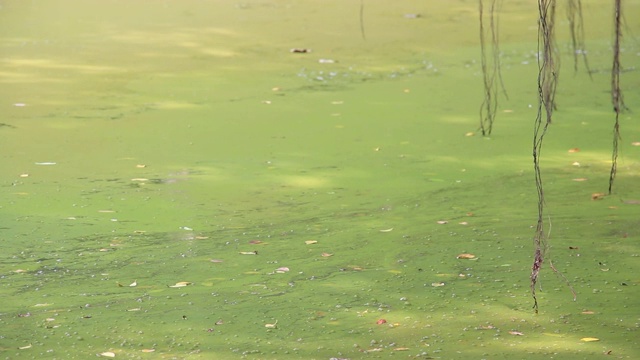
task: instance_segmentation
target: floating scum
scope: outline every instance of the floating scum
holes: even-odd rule
[[[0,45],[7,60],[0,62],[0,98],[5,99],[0,126],[4,155],[0,157],[0,184],[4,189],[0,208],[4,255],[0,256],[0,293],[3,299],[0,351],[5,358],[163,358],[358,359],[363,357],[468,358],[582,358],[592,356],[636,357],[635,328],[637,229],[637,139],[624,137],[614,194],[601,196],[607,176],[610,141],[598,135],[612,130],[600,120],[607,113],[593,108],[610,84],[609,42],[603,11],[610,11],[609,2],[595,1],[582,8],[592,81],[586,74],[564,75],[558,85],[558,106],[541,161],[552,228],[554,262],[578,292],[578,302],[568,301],[562,278],[542,272],[538,279],[539,315],[531,312],[527,231],[535,227],[536,193],[532,191],[530,162],[531,120],[535,115],[537,43],[533,31],[538,20],[532,3],[505,3],[501,5],[499,53],[489,49],[490,19],[485,17],[487,59],[499,54],[510,111],[498,111],[490,137],[474,136],[484,80],[478,42],[478,4],[435,2],[314,2],[225,4],[187,0],[162,4],[46,1],[9,3],[0,10]],[[638,77],[636,71],[622,71],[638,51],[632,41],[620,55],[621,91]],[[632,114],[620,113],[622,133],[633,134]],[[557,26],[561,54],[572,45]],[[638,13],[638,2],[629,0],[625,12]],[[627,91],[625,103],[638,103],[637,94]]]

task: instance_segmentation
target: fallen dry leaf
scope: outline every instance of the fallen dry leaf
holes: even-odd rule
[[[379,232],[383,232],[384,233],[393,231],[393,228],[389,228],[387,229],[383,229],[379,230]]]
[[[377,325],[381,325],[386,323],[388,322],[384,319],[380,319],[376,321],[376,323]]]
[[[31,348],[32,346],[32,344],[29,344],[29,345],[18,347],[18,349],[22,350]]]
[[[582,311],[581,314],[590,315],[595,314],[595,312],[594,311],[586,310],[584,311]]]
[[[263,242],[260,240],[252,240],[248,242],[251,244],[260,244]]]
[[[585,178],[575,178],[573,179],[572,180],[572,181],[581,182],[587,181],[589,179]]]
[[[603,193],[594,193],[591,195],[591,199],[594,200],[598,200],[602,199],[607,195]]]
[[[464,253],[457,255],[456,259],[476,259],[476,256],[472,254],[467,253]]]
[[[277,328],[277,324],[278,322],[277,320],[273,323],[268,323],[264,325],[265,328],[269,328],[273,329]]]
[[[393,351],[406,351],[410,350],[409,348],[405,347],[397,347],[399,348],[394,348]]]
[[[599,338],[591,337],[586,337],[584,338],[579,339],[584,342],[593,342],[601,340]]]
[[[430,284],[432,285],[430,286],[435,287],[440,287],[445,286],[445,283],[443,282],[435,282]]]
[[[324,252],[320,255],[323,257],[329,257],[333,256],[333,254]]]
[[[116,354],[113,352],[103,352],[97,355],[111,358],[115,358]]]
[[[193,282],[184,281],[180,282],[175,283],[177,284],[171,285],[168,287],[175,288],[185,287],[193,284],[191,283]]]
[[[141,351],[144,353],[150,353],[155,352],[155,349],[142,349]]]
[[[276,273],[285,273],[290,271],[291,270],[287,267],[280,267],[275,270]]]
[[[441,220],[436,222],[438,223],[436,224],[446,224],[449,222],[445,220]]]
[[[573,153],[580,152],[580,149],[578,148],[572,148],[568,150],[569,153]]]
[[[135,281],[133,282],[128,286],[131,287],[135,287],[139,284],[137,284],[137,280],[133,280]]]
[[[640,142],[632,142],[631,145],[634,146],[640,146]]]
[[[244,255],[256,255],[259,253],[256,251],[242,251],[244,252],[239,252],[239,254]]]
[[[313,244],[317,244],[319,242],[315,240],[307,240],[306,239],[305,244],[309,245]]]
[[[509,331],[508,333],[512,335],[520,336],[524,336],[524,333],[517,331]]]

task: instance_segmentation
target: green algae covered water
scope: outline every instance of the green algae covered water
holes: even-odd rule
[[[583,10],[592,80],[583,68],[573,72],[567,23],[559,4],[557,26],[559,50],[563,59],[554,121],[544,143],[541,165],[547,203],[550,259],[577,293],[576,302],[564,279],[545,264],[538,291],[541,313],[534,314],[529,282],[537,208],[531,153],[533,126],[537,109],[537,7],[534,1],[504,2],[500,17],[503,78],[510,98],[502,100],[491,138],[477,134],[482,87],[476,1],[363,1],[349,1],[45,1],[0,2],[0,139],[0,221],[2,248],[0,259],[0,357],[4,359],[85,359],[97,356],[131,359],[532,359],[639,358],[640,127],[636,111],[640,103],[639,47],[639,1],[625,1],[628,34],[624,41],[622,86],[629,111],[622,115],[620,161],[613,195],[600,197],[607,190],[614,115],[610,103],[612,5],[607,1],[584,1]]]

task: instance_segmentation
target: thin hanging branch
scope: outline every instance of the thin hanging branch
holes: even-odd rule
[[[363,40],[366,40],[364,24],[364,0],[361,0],[359,16],[360,21],[360,25],[361,35]]]
[[[613,53],[612,79],[611,82],[611,92],[613,108],[615,113],[615,121],[613,131],[613,139],[612,164],[610,174],[608,191],[610,196],[617,171],[618,143],[620,139],[620,131],[619,116],[625,108],[623,97],[620,87],[620,75],[621,71],[620,58],[620,43],[622,36],[622,32],[621,28],[622,24],[622,13],[621,0],[615,0],[614,20],[615,34]]]
[[[545,203],[543,186],[540,167],[540,156],[544,137],[551,122],[554,109],[554,100],[557,78],[557,67],[553,29],[555,10],[555,0],[538,0],[539,19],[538,30],[538,65],[539,69],[538,82],[538,110],[534,128],[533,147],[533,157],[536,187],[538,198],[538,217],[534,239],[534,258],[530,278],[532,296],[534,300],[534,311],[538,313],[538,304],[536,292],[536,286],[540,270],[544,261],[547,248],[547,239],[544,232],[544,209]]]
[[[569,23],[574,62],[574,72],[578,71],[579,56],[581,54],[588,74],[592,79],[592,74],[588,62],[586,47],[584,40],[584,23],[582,13],[581,0],[568,0],[567,9],[567,16]]]
[[[508,98],[502,79],[500,65],[499,35],[498,18],[497,12],[499,5],[496,0],[492,1],[489,12],[491,40],[491,49],[492,57],[490,69],[487,54],[485,35],[486,31],[484,27],[484,5],[482,0],[479,0],[480,48],[481,46],[481,64],[483,76],[484,93],[485,97],[480,109],[480,128],[483,136],[487,136],[491,134],[498,104],[498,87],[497,78],[503,91],[504,96]]]

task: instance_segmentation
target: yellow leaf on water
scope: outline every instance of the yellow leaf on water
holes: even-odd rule
[[[244,255],[256,255],[259,253],[256,251],[242,251],[244,252],[239,252],[239,254]]]
[[[599,341],[600,339],[592,337],[587,337],[579,339],[584,342],[592,342]]]

